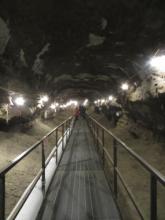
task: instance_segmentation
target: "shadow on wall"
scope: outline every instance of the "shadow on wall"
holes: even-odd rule
[[[102,112],[111,123],[112,127],[116,127],[117,125],[118,120],[122,117],[123,113],[122,108],[114,105],[115,106],[111,105],[103,105],[101,106],[95,106],[95,111],[98,115],[99,114]]]
[[[132,118],[133,119],[135,123],[137,123],[146,128],[152,130],[154,138],[155,137],[158,141],[160,138],[160,137],[165,135],[165,96],[163,93],[163,95],[157,98],[151,98],[147,100],[143,101],[129,102],[127,106],[128,114],[128,116]]]
[[[0,119],[0,131],[8,132],[9,131],[14,129],[15,130],[19,130],[24,131],[31,128],[32,127],[32,123],[33,119],[32,117],[26,117],[16,116],[12,118],[7,122],[5,119],[1,118]]]
[[[159,141],[161,137],[165,136],[165,94],[163,94],[156,98],[150,98],[146,100],[137,101],[133,102],[128,101],[125,107],[124,112],[126,112],[127,116],[132,119],[135,123],[152,131],[153,133],[154,138],[158,141]],[[102,112],[111,123],[113,127],[117,126],[117,124],[118,120],[122,117],[123,113],[123,109],[119,107],[115,106],[110,106],[104,105],[99,107],[95,105],[95,113],[97,113],[98,114]]]

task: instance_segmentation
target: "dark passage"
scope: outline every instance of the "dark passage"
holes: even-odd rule
[[[106,220],[118,220],[120,219],[118,211],[112,197],[111,192],[106,181],[99,158],[95,149],[92,137],[89,130],[85,120],[81,119],[77,121],[69,142],[55,176],[49,189],[47,197],[45,203],[42,208],[42,210],[37,220],[65,220],[87,220],[91,219]]]

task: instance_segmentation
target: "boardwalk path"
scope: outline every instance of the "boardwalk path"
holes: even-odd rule
[[[46,200],[39,215],[38,220],[119,220],[120,218],[116,207],[112,197],[102,169],[101,164],[94,146],[93,140],[85,120],[79,119],[76,123],[75,127],[58,169],[50,187],[48,193]]]

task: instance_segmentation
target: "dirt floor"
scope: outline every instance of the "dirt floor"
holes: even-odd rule
[[[57,114],[55,118],[49,120],[45,120],[37,119],[33,122],[33,127],[25,132],[22,132],[17,129],[15,131],[5,132],[0,132],[0,169],[1,169],[20,154],[27,149],[55,127],[65,120],[70,114],[70,112],[62,112]],[[34,151],[26,158],[21,162],[6,175],[6,215],[8,215],[26,188],[36,175],[41,167],[41,147],[39,147]],[[55,140],[52,140],[52,138],[49,138],[46,143],[46,148],[45,146],[46,153],[46,157],[50,153],[54,145]],[[60,135],[60,130],[59,133]]]
[[[91,116],[93,117],[103,125],[111,131],[144,159],[161,173],[165,176],[165,139],[163,138],[159,142],[154,139],[151,131],[135,123],[125,115],[119,120],[117,126],[114,128],[109,120],[107,120],[103,114],[92,113]],[[144,170],[139,163],[135,162],[128,154],[128,153],[119,146],[118,149],[118,166],[120,171],[122,172],[123,176],[134,195],[141,209],[144,214],[146,220],[150,219],[149,218],[150,196],[149,188],[150,190],[150,177],[149,173]],[[125,220],[133,220],[140,219],[137,215],[127,196],[127,194],[123,197],[124,190],[122,189],[119,193],[119,198],[121,195],[121,200],[119,199],[120,206],[124,207],[124,216],[123,214]],[[165,211],[164,207],[165,201],[165,189],[158,184],[158,220],[165,220]],[[106,146],[112,157],[113,152],[112,147],[112,139],[106,136]],[[107,164],[108,171],[109,169],[108,176],[113,175],[112,168]],[[121,190],[121,185],[119,182],[119,187]],[[125,197],[126,199],[122,199]]]
[[[128,145],[131,148],[154,167],[160,171],[165,176],[165,142],[162,138],[161,142],[156,142],[152,136],[152,132],[136,124],[124,115],[119,121],[115,129],[112,125],[111,122],[106,119],[103,114],[97,114],[90,112],[92,116],[109,129]],[[53,119],[45,121],[38,119],[33,123],[32,128],[25,132],[16,131],[4,132],[0,132],[0,168],[2,168],[18,155],[40,139],[45,134],[65,120],[70,113],[60,113]],[[41,148],[38,148],[19,164],[7,175],[6,182],[6,209],[8,214],[14,206],[28,185],[33,179],[41,167]],[[150,203],[149,200],[150,196],[149,189],[150,185],[149,178],[150,178],[149,174],[124,151],[120,148],[118,148],[119,169],[123,174],[123,176],[138,202],[147,220],[149,219],[149,207]],[[119,193],[119,204],[127,211],[123,213],[124,220],[135,220],[139,219],[132,205],[123,189]],[[164,207],[165,201],[165,191],[158,184],[158,220],[165,220],[165,211]],[[47,143],[46,152],[46,156],[52,149],[54,140],[49,139]],[[106,138],[106,147],[112,155],[112,139]],[[113,172],[112,167],[108,167],[108,175],[112,176]],[[119,187],[121,190],[121,185],[119,182]]]

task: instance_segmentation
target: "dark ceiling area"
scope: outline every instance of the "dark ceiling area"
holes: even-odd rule
[[[117,90],[122,81],[141,82],[146,72],[146,61],[158,50],[164,48],[165,40],[165,0],[101,0],[34,0],[0,0],[0,18],[4,28],[0,30],[0,38],[3,40],[0,46],[4,48],[0,52],[0,86],[18,91],[31,93],[43,91],[55,96],[74,97],[89,97],[94,98],[97,96],[110,93]]]

